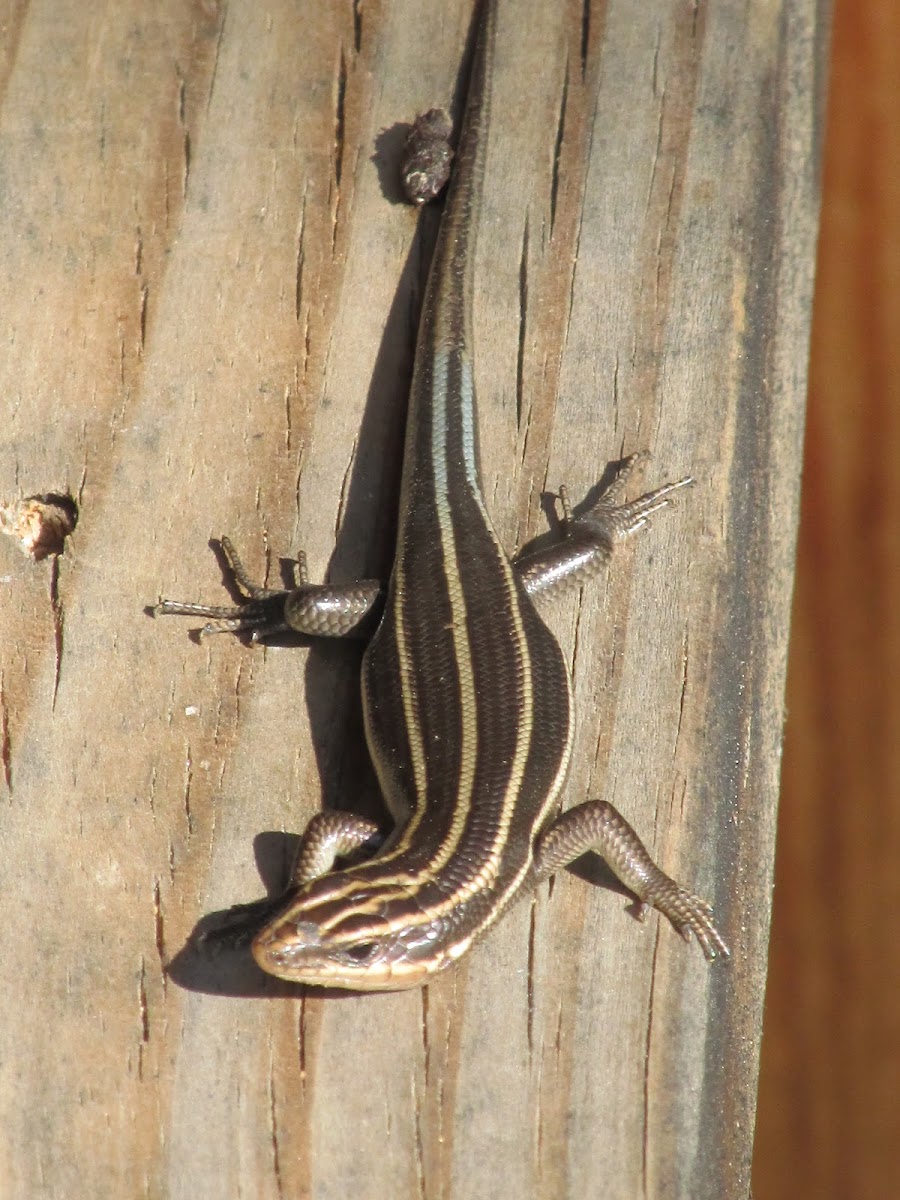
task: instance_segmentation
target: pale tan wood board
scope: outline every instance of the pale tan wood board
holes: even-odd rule
[[[472,11],[469,2],[90,5],[41,1],[5,5],[0,69],[2,407],[0,498],[69,489],[81,516],[58,567],[30,564],[6,538],[0,544],[0,726],[4,764],[0,1164],[11,1196],[734,1197],[747,1195],[765,964],[816,216],[825,17],[815,2],[563,4],[502,0],[488,188],[478,247],[477,371],[485,494],[511,550],[545,529],[540,496],[563,481],[580,497],[623,452],[651,449],[647,485],[691,472],[698,485],[623,555],[608,583],[559,601],[548,615],[573,666],[579,726],[568,797],[608,796],[634,821],[663,865],[712,899],[735,952],[731,966],[713,969],[657,920],[631,922],[621,896],[567,873],[511,914],[461,966],[422,992],[366,997],[304,996],[239,962],[206,962],[182,948],[203,915],[259,895],[283,873],[287,841],[323,803],[374,807],[357,697],[358,650],[259,649],[225,638],[194,644],[184,623],[152,621],[144,609],[159,597],[225,598],[210,539],[228,531],[254,572],[276,580],[280,558],[305,548],[315,578],[380,575],[388,566],[411,347],[434,221],[395,202],[396,124],[453,95]]]

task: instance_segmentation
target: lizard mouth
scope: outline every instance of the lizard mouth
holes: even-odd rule
[[[253,941],[251,949],[257,965],[268,973],[285,980],[313,986],[342,988],[362,991],[385,990],[401,990],[418,986],[432,973],[444,965],[444,961],[412,961],[404,954],[390,955],[390,947],[374,938],[347,945],[330,945],[323,940],[319,928],[312,923],[283,920],[262,930]]]

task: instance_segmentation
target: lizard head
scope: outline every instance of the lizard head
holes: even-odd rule
[[[397,990],[417,986],[460,956],[472,941],[470,936],[447,939],[448,918],[429,913],[416,900],[414,887],[377,884],[340,871],[303,886],[258,933],[252,942],[252,954],[262,970],[283,979],[304,984],[364,991]]]

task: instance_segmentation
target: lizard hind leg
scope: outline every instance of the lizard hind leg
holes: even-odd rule
[[[655,908],[666,916],[686,942],[694,934],[708,961],[731,956],[728,947],[712,920],[712,910],[706,902],[682,887],[655,864],[635,831],[614,806],[604,801],[587,801],[563,813],[539,835],[534,854],[534,876],[537,883],[589,851],[598,852],[617,877],[639,900],[637,916],[642,920],[647,906]]]

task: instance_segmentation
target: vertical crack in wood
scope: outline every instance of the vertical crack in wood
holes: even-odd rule
[[[138,357],[142,359],[144,352],[146,343],[149,284],[143,283],[140,290],[139,301],[139,328]],[[123,385],[125,381],[123,376]]]
[[[416,1081],[416,1067],[413,1063],[412,1073],[413,1108],[414,1112],[416,1174],[419,1193],[421,1200],[428,1200],[430,1192],[428,1185],[426,1164],[427,1156],[424,1143],[423,1126],[423,1099],[428,1110],[429,1117],[435,1113],[435,1106],[430,1102],[434,1084],[432,1069],[432,1047],[429,1032],[429,989],[427,985],[420,992],[419,1020],[423,1057],[423,1069],[425,1097],[419,1097]],[[436,1145],[440,1144],[441,1133],[440,1124],[442,1118],[441,1107],[438,1103],[437,1111],[438,1130],[429,1128],[429,1132],[436,1138]]]
[[[146,960],[141,954],[139,981],[139,1002],[141,1017],[141,1031],[142,1041],[145,1045],[150,1042],[150,1029],[149,1008],[146,983]]]
[[[682,643],[682,654],[681,658],[682,672],[679,702],[679,710],[675,738],[673,757],[677,750],[681,734],[685,713],[686,697],[688,682],[688,668],[690,635],[685,627]]]
[[[531,900],[529,922],[528,948],[526,982],[527,1022],[527,1040],[530,1068],[533,1068],[535,1008],[535,982],[538,897],[536,891]]]
[[[276,1094],[274,1072],[274,1049],[272,1044],[270,1031],[269,1044],[268,1102],[268,1116],[271,1148],[272,1154],[272,1168],[278,1195],[283,1197],[284,1193],[280,1159]]]
[[[178,121],[182,131],[182,199],[187,198],[188,184],[191,166],[191,138],[186,118],[186,83],[178,65],[176,63],[176,75],[178,82]]]
[[[658,109],[656,138],[651,165],[645,201],[645,215],[650,213],[655,192],[656,180],[663,148],[664,126],[666,111],[666,91],[664,87],[659,98]]]
[[[283,391],[283,397],[285,420],[285,451],[286,455],[290,455],[292,448],[292,431],[291,397],[292,395],[290,384],[285,384]]]
[[[2,763],[4,780],[10,801],[12,797],[12,768],[11,739],[9,717],[9,710],[5,690],[4,676],[0,671],[0,759]]]
[[[192,758],[190,744],[189,742],[186,749],[183,783],[183,810],[185,814],[188,836],[192,836],[194,829],[191,802],[192,768]]]
[[[303,290],[305,259],[305,251],[304,240],[306,220],[306,211],[307,191],[305,188],[301,204],[297,235],[297,246],[295,264],[295,319],[300,324],[303,305]],[[305,357],[308,357],[308,343],[305,347]],[[304,341],[308,338],[308,333]]]
[[[653,49],[651,73],[651,93],[654,99],[658,99],[659,95],[659,63],[662,31],[661,27],[657,25],[657,34]]]
[[[422,1123],[423,1122],[421,1098],[418,1093],[415,1068],[413,1069],[410,1077],[412,1099],[414,1138],[413,1154],[414,1152],[416,1178],[420,1200],[428,1200],[428,1193],[424,1158],[425,1158]]]
[[[141,955],[138,985],[139,1018],[141,1034],[138,1046],[137,1067],[137,1076],[139,1081],[143,1081],[143,1064],[145,1048],[149,1043],[150,1037],[150,1029],[149,1010],[146,983],[146,963],[143,955]]]
[[[574,240],[574,248],[572,256],[572,265],[569,277],[569,288],[568,303],[559,350],[560,358],[567,345],[575,298],[575,288],[584,216],[584,208],[583,203],[579,211],[577,228]],[[585,179],[589,168],[589,151],[586,163]]]
[[[162,910],[160,881],[158,876],[154,876],[153,887],[153,904],[154,940],[159,961],[162,981],[163,993],[165,993],[167,987],[165,938],[164,921]],[[170,853],[172,848],[170,843]]]
[[[353,441],[348,462],[341,481],[338,506],[333,531],[334,540],[337,541],[340,529],[342,525],[349,499],[349,495],[353,472],[357,457],[359,440],[357,435]]]
[[[582,621],[584,614],[584,588],[579,588],[573,633],[573,643],[571,659],[570,674],[574,684],[575,675],[578,668],[581,644]]]
[[[233,692],[235,699],[234,729],[240,729],[242,721],[241,700],[241,687],[245,669],[244,665],[245,659],[239,658],[236,670]],[[252,658],[248,660],[247,670],[252,682],[253,665],[252,667]]]
[[[305,996],[301,996],[299,1000],[299,1006],[296,1035],[298,1067],[301,1083],[305,1087],[307,1074],[306,1051],[306,1023],[307,1001]]]
[[[218,23],[218,30],[209,81],[206,103],[206,113],[209,113],[217,77],[217,73],[225,27],[225,22],[222,11],[221,5],[215,4],[215,12],[214,21]]]
[[[298,450],[296,461],[296,468],[293,487],[294,491],[294,504],[296,523],[296,528],[299,529],[302,508],[301,499],[301,482],[303,474],[305,444],[301,441]],[[305,533],[301,536],[305,537]]]
[[[528,216],[526,216],[521,246],[519,273],[519,311],[516,374],[516,405],[517,427],[521,433],[523,414],[524,367],[525,357],[526,333],[528,321],[528,264],[530,229]]]
[[[49,593],[54,633],[54,645],[55,659],[51,711],[55,709],[61,675],[62,660],[64,643],[64,615],[59,596],[59,555],[54,555],[51,560]]]
[[[550,193],[550,239],[552,240],[556,216],[557,202],[560,184],[560,174],[562,150],[565,132],[569,90],[569,61],[567,56],[564,71],[563,86],[559,109],[557,118],[552,167]]]
[[[591,30],[591,0],[583,0],[581,18],[580,60],[582,80],[586,75],[588,52]]]
[[[345,107],[348,73],[347,62],[343,47],[341,47],[339,58],[335,92],[333,130],[333,176],[337,195],[339,196],[342,179],[343,167],[343,158],[345,146]]]
[[[424,1071],[426,1086],[430,1083],[431,1061],[431,1050],[428,1031],[429,994],[427,985],[421,990],[420,1025],[424,1058]]]

